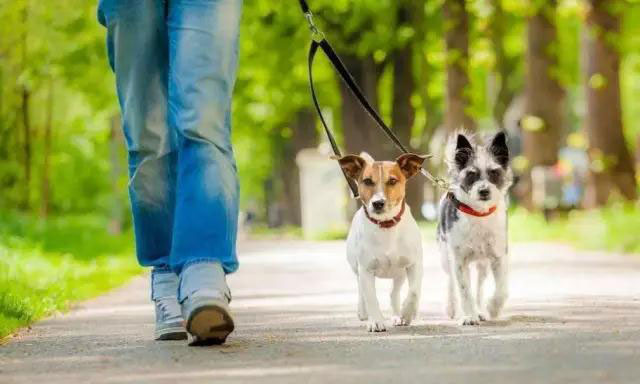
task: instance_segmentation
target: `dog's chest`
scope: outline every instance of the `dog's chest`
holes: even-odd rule
[[[473,259],[477,259],[498,256],[502,253],[501,250],[506,247],[506,223],[499,214],[494,216],[486,218],[464,217],[457,221],[452,227],[448,239],[451,246],[460,250],[464,250],[467,257]]]
[[[374,273],[375,276],[385,278],[392,278],[401,274],[414,261],[413,252],[410,248],[410,242],[406,233],[398,230],[384,231],[364,237],[368,238],[363,242],[364,248],[362,254],[362,262],[366,269]]]

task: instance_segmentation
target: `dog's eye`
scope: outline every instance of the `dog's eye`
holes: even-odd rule
[[[501,175],[501,171],[498,169],[491,169],[487,171],[488,176],[491,181],[494,181],[500,178]]]
[[[465,179],[464,179],[466,184],[470,185],[477,181],[479,178],[479,174],[477,171],[471,170],[464,175]]]
[[[387,182],[388,185],[392,186],[396,184],[397,183],[397,179],[393,178],[390,178]]]
[[[373,186],[375,184],[371,178],[367,178],[363,180],[364,185],[369,186]]]

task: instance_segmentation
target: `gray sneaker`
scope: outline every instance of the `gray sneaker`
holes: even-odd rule
[[[186,320],[186,328],[188,333],[192,335],[192,340],[189,345],[195,346],[206,345],[216,345],[223,344],[228,336],[234,329],[234,322],[230,312],[228,304],[232,298],[226,283],[225,274],[219,263],[196,263],[189,266],[183,270],[180,276],[180,287],[179,296],[183,315]]]
[[[151,277],[152,284],[152,299],[155,305],[155,340],[182,340],[187,339],[187,334],[184,326],[184,322],[179,304],[177,298],[178,276],[171,271],[153,269]]]

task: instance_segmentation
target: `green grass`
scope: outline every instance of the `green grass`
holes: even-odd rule
[[[509,236],[511,242],[558,242],[570,244],[580,249],[586,249],[633,253],[640,253],[640,203],[620,203],[596,210],[574,210],[557,217],[547,222],[541,213],[530,212],[521,207],[513,208],[509,213]],[[250,236],[265,239],[278,239],[285,238],[302,239],[302,232],[299,228],[291,227],[272,229],[262,227],[253,231]],[[313,240],[336,240],[345,239],[347,234],[347,228],[340,228],[316,235]],[[436,241],[436,223],[430,222],[419,222],[425,241]]]
[[[640,205],[628,203],[624,204],[620,203],[596,210],[575,210],[562,217],[546,222],[541,214],[531,213],[521,208],[514,209],[511,213],[509,219],[510,241],[522,242],[537,241],[554,241],[568,243],[578,248],[631,253],[640,253]]]
[[[521,207],[516,207],[509,212],[509,236],[510,242],[557,242],[569,244],[579,249],[600,250],[631,253],[640,253],[640,208],[633,204],[617,204],[595,210],[574,210],[553,219],[547,222],[541,213],[530,212]],[[436,223],[421,223],[421,229],[425,239],[435,240]]]
[[[68,309],[72,302],[93,297],[125,282],[132,276],[141,272],[133,253],[131,234],[111,235],[106,232],[107,222],[102,218],[89,216],[52,218],[45,222],[29,217],[0,213],[0,298],[0,340],[17,329],[53,312]]]

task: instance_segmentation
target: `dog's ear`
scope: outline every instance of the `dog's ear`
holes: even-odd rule
[[[426,155],[420,155],[412,153],[406,153],[400,156],[395,160],[404,175],[408,179],[415,175],[420,169],[423,163],[426,159],[431,157]]]
[[[332,156],[332,158],[338,161],[342,169],[347,176],[357,181],[366,165],[366,161],[362,157],[355,155],[346,155],[342,157]]]
[[[358,155],[362,158],[369,164],[373,164],[375,161],[371,155],[369,153],[365,152],[362,152]]]
[[[454,161],[459,170],[465,168],[468,163],[471,159],[473,155],[473,147],[471,143],[467,137],[461,133],[457,133],[456,143],[454,157]]]
[[[499,165],[506,169],[509,161],[509,152],[507,144],[507,139],[506,135],[504,131],[499,131],[492,139],[489,147],[489,151]]]

